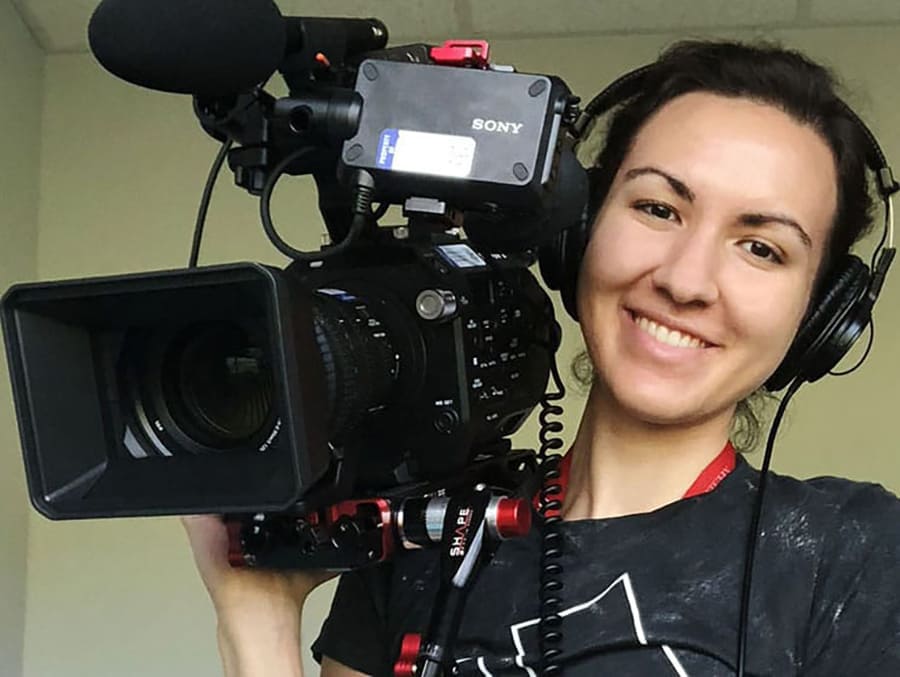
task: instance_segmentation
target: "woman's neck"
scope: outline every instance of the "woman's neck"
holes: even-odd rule
[[[705,420],[682,426],[657,425],[638,420],[624,411],[596,383],[590,393],[572,451],[574,455],[563,513],[565,519],[605,518],[649,512],[679,500],[706,466],[719,454],[727,441],[732,412],[726,412]]]

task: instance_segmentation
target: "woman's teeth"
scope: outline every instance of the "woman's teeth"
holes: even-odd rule
[[[705,347],[706,343],[699,339],[688,334],[684,334],[677,330],[672,329],[641,316],[634,315],[634,320],[639,328],[660,342],[674,347],[685,348],[698,348]]]

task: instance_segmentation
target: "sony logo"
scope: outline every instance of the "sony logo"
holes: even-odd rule
[[[519,134],[524,123],[510,122],[490,119],[474,118],[471,127],[473,130],[480,131],[494,132],[508,134]]]

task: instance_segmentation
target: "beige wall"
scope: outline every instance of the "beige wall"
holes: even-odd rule
[[[106,76],[85,56],[65,55],[48,58],[41,167],[41,200],[38,276],[53,278],[182,266],[187,258],[196,203],[215,147],[194,124],[189,99],[141,91]],[[219,675],[212,612],[193,569],[179,525],[172,519],[51,523],[31,512],[30,521],[25,677]],[[802,475],[832,473],[881,481],[900,490],[900,470],[894,458],[890,406],[899,393],[891,373],[897,363],[900,327],[898,304],[890,301],[879,308],[879,340],[867,369],[858,376],[812,388],[800,397],[782,442],[777,467]],[[860,95],[853,98],[862,114],[874,125],[888,154],[900,159],[900,130],[889,128],[898,121],[892,64],[900,57],[900,28],[799,31],[786,36],[790,42],[839,67]],[[630,37],[495,43],[495,58],[532,72],[557,72],[586,97],[624,69],[648,61],[671,36]],[[214,199],[202,262],[246,259],[278,262],[258,226],[256,201],[224,184]],[[319,223],[306,179],[280,188],[274,211],[285,235],[303,248],[318,242]],[[308,628],[311,635],[329,597],[327,589],[315,599]],[[900,299],[900,274],[893,276],[885,292],[887,299]],[[569,437],[576,425],[580,400],[574,398],[567,416]],[[575,333],[570,330],[563,362],[567,362],[578,346]],[[518,442],[532,446],[535,437],[523,435]]]
[[[38,170],[40,139],[40,119],[43,73],[43,55],[8,0],[0,0],[0,141],[0,291],[14,281],[34,278],[38,204]],[[0,675],[18,677],[22,674],[25,610],[27,529],[29,510],[9,388],[5,358],[0,354]]]

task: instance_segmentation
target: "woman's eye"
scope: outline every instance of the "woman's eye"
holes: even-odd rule
[[[664,220],[670,220],[677,219],[677,215],[673,209],[661,203],[643,203],[636,205],[636,208],[653,217]]]
[[[781,263],[783,258],[770,246],[758,240],[752,240],[742,243],[742,247],[749,253],[755,257],[775,263]]]

